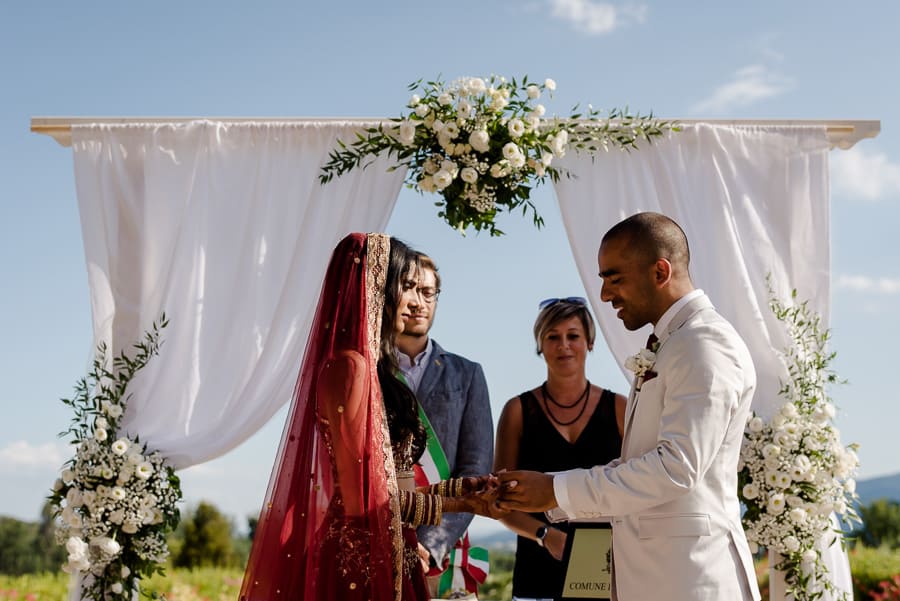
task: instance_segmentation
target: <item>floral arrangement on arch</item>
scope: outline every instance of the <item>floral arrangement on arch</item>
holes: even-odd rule
[[[846,522],[860,522],[853,505],[856,498],[854,476],[859,464],[855,443],[845,447],[833,422],[835,409],[828,396],[827,386],[839,380],[829,365],[836,355],[825,348],[831,332],[821,330],[820,317],[809,309],[806,302],[796,304],[796,289],[788,305],[776,299],[770,283],[770,308],[787,329],[791,342],[783,357],[790,377],[778,392],[786,401],[768,422],[755,413],[749,417],[739,467],[739,496],[747,508],[742,520],[752,551],[762,547],[776,552],[781,558],[773,567],[784,572],[788,595],[797,601],[818,599],[827,591],[838,593],[821,557],[821,544],[830,545],[843,535],[833,527],[832,512]]]
[[[638,139],[648,141],[678,127],[650,116],[632,115],[625,110],[612,109],[602,120],[599,112],[591,107],[581,113],[576,106],[567,118],[547,117],[545,106],[539,102],[544,94],[551,95],[556,88],[555,80],[547,79],[541,83],[528,81],[527,75],[519,81],[491,75],[488,79],[476,77],[461,78],[447,85],[442,80],[413,82],[408,89],[415,92],[408,103],[409,112],[384,124],[368,129],[350,144],[339,141],[340,148],[332,151],[320,174],[320,183],[324,184],[360,165],[368,166],[367,158],[386,153],[396,156],[398,167],[407,167],[406,185],[420,192],[438,194],[439,217],[464,234],[470,226],[477,231],[488,230],[491,235],[503,235],[494,223],[497,213],[522,208],[523,215],[531,211],[535,226],[541,227],[544,222],[530,198],[531,189],[549,178],[556,182],[564,171],[555,165],[570,149],[593,153],[613,147],[629,150],[637,148]]]
[[[49,498],[58,523],[56,533],[57,541],[66,548],[68,555],[63,571],[82,576],[83,595],[96,601],[115,599],[130,600],[140,581],[163,569],[168,557],[167,535],[178,523],[180,514],[177,504],[182,498],[179,478],[158,452],[151,451],[136,438],[120,431],[120,422],[130,395],[125,395],[129,382],[159,351],[161,330],[168,322],[163,314],[140,342],[133,345],[136,352],[133,358],[123,352],[109,360],[106,343],[99,344],[91,371],[76,384],[74,398],[62,400],[75,411],[71,426],[61,436],[71,435],[76,454],[64,466]]]

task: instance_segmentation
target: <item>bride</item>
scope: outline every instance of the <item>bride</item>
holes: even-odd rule
[[[241,591],[240,601],[276,601],[280,599],[363,600],[427,600],[429,596],[417,550],[415,526],[439,523],[443,512],[466,512],[498,517],[496,481],[490,478],[456,479],[416,490],[412,468],[425,449],[425,430],[419,421],[416,397],[400,378],[393,341],[420,300],[417,288],[417,255],[403,243],[384,234],[350,234],[336,246],[328,268],[281,443],[261,513]]]

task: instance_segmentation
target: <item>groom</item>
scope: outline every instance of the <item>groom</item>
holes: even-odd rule
[[[598,256],[602,302],[610,302],[627,329],[636,330],[649,323],[655,326],[647,347],[655,353],[654,364],[638,371],[627,407],[621,458],[606,465],[548,475],[535,472],[516,471],[499,474],[505,488],[501,508],[545,512],[561,519],[611,517],[613,531],[614,581],[619,600],[632,601],[660,598],[685,601],[756,600],[760,599],[751,556],[740,521],[740,508],[737,496],[737,466],[742,439],[755,385],[755,371],[747,348],[733,327],[715,311],[707,295],[693,286],[689,273],[689,247],[684,231],[672,220],[658,213],[638,213],[612,227],[603,238]]]

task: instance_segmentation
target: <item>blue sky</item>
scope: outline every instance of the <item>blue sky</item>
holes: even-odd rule
[[[458,0],[452,3],[301,2],[103,2],[5,2],[0,7],[0,328],[5,344],[0,345],[0,514],[32,520],[68,451],[56,435],[71,418],[58,398],[67,396],[91,359],[90,310],[70,151],[28,130],[31,116],[397,116],[408,99],[407,84],[421,77],[501,74],[556,79],[559,88],[547,112],[564,113],[577,102],[602,107],[624,106],[670,118],[761,119],[881,119],[883,133],[849,151],[832,151],[832,330],[837,369],[850,383],[834,390],[844,442],[861,442],[861,478],[900,472],[895,441],[900,414],[897,389],[884,376],[896,372],[891,341],[899,339],[900,261],[896,230],[900,220],[900,138],[893,132],[900,117],[900,80],[896,77],[900,46],[900,4],[890,1],[857,3],[817,2],[692,3],[649,2],[625,3],[590,0]],[[461,237],[438,221],[430,199],[403,191],[388,230],[436,257],[445,283],[433,336],[446,347],[481,362],[487,375],[496,419],[505,400],[543,381],[544,363],[533,354],[530,329],[540,298],[583,294],[551,191],[548,186],[534,195],[548,226],[539,232],[518,216],[502,220],[506,238]],[[226,456],[182,473],[187,500],[209,499],[242,523],[261,503],[284,417],[282,411],[249,442]],[[627,383],[601,344],[588,360],[588,376],[593,382],[627,393]]]

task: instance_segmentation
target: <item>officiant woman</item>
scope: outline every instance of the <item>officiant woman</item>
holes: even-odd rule
[[[324,282],[288,418],[259,521],[241,591],[241,601],[324,600],[426,601],[429,597],[417,548],[415,526],[439,523],[443,512],[466,512],[495,517],[496,488],[476,493],[488,478],[455,479],[416,491],[412,471],[425,446],[425,431],[418,418],[416,397],[399,377],[394,340],[421,299],[417,286],[418,256],[402,242],[382,234],[351,234],[339,243],[333,253]]]
[[[595,324],[583,297],[549,298],[541,302],[533,330],[537,354],[543,357],[546,365],[546,380],[541,384],[509,400],[502,411],[498,425],[494,471],[522,469],[550,472],[604,464],[620,456],[626,397],[590,383],[585,374],[586,359],[595,342]],[[550,525],[543,513],[531,514],[515,511],[502,518],[503,523],[518,535],[513,581],[513,599],[553,599],[560,595],[564,576],[562,560],[568,526],[565,522]]]

